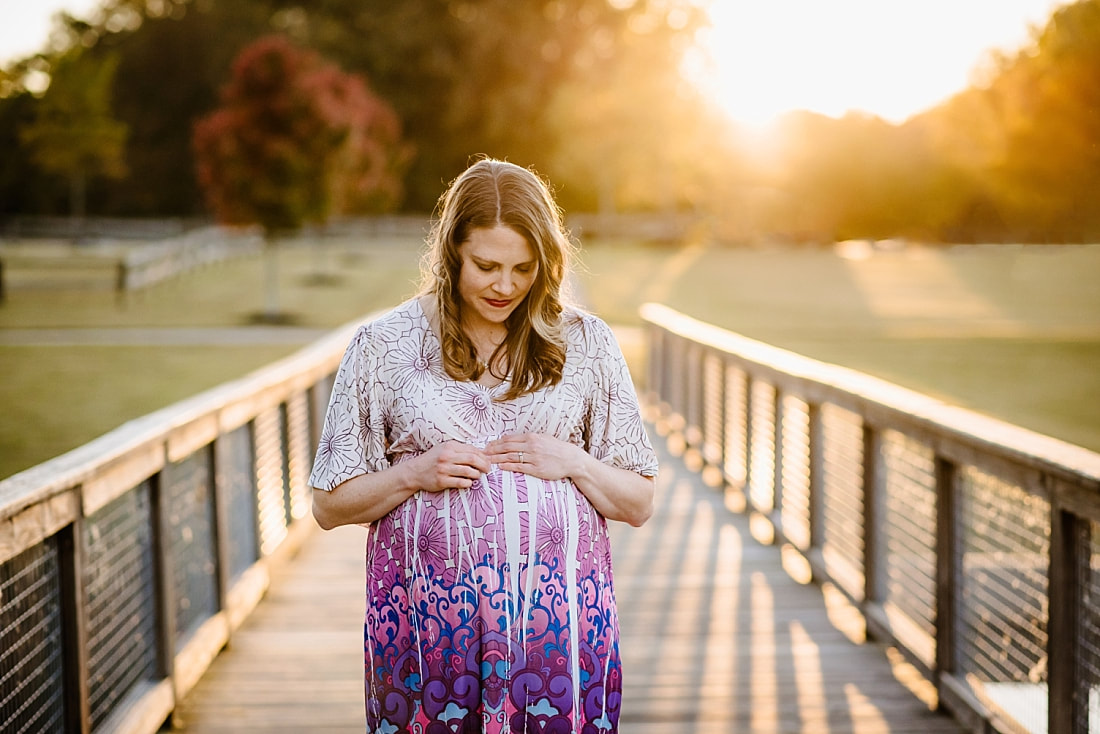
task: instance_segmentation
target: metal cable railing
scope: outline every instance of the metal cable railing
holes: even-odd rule
[[[649,346],[646,404],[661,430],[679,434],[688,451],[697,451],[706,471],[720,470],[731,503],[771,521],[777,540],[804,554],[818,581],[830,581],[862,610],[870,635],[896,646],[937,688],[940,703],[974,730],[1037,734],[1100,734],[1100,454],[963,410],[853,371],[811,360],[731,333],[653,304],[643,307]]]
[[[307,466],[317,441],[336,367],[355,326],[351,324],[290,357],[257,372],[127,424],[78,449],[0,482],[0,728],[4,732],[152,733],[158,731],[266,590],[271,566],[298,545],[310,526]]]

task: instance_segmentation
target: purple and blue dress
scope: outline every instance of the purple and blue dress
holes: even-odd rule
[[[622,680],[610,544],[605,520],[570,480],[550,481],[494,468],[467,490],[419,492],[369,527],[366,548],[365,690],[367,731],[374,733],[513,732],[592,733],[617,731]],[[567,357],[560,383],[506,402],[494,399],[507,390],[507,382],[492,388],[450,378],[443,369],[439,341],[417,300],[411,300],[357,330],[339,366],[311,478],[311,486],[328,491],[352,477],[383,469],[424,452],[440,442],[455,440],[482,445],[506,433],[539,432],[579,445],[602,462],[654,477],[658,468],[624,358],[607,324],[590,314],[567,314]]]

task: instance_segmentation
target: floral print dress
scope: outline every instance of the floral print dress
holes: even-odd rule
[[[494,467],[468,490],[419,492],[369,527],[366,552],[365,684],[367,731],[391,734],[398,732],[616,732],[622,684],[607,522],[570,480],[548,481]],[[653,477],[658,463],[644,428],[627,366],[607,324],[584,313],[567,314],[568,348],[561,382],[511,401],[496,400],[508,383],[491,388],[450,378],[443,370],[438,340],[417,300],[412,300],[357,330],[338,368],[310,485],[326,491],[357,475],[380,470],[421,453],[442,441],[457,440],[482,445],[506,433],[542,432],[580,446],[601,461]]]

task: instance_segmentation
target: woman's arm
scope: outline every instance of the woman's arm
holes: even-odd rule
[[[569,478],[605,518],[629,523],[636,527],[640,526],[652,515],[654,499],[654,479],[629,470],[618,468],[600,461],[578,446],[541,434],[517,434],[506,436],[485,447],[489,459],[503,470],[521,472],[549,480]]]
[[[322,528],[328,530],[341,525],[371,523],[381,518],[418,491],[441,491],[445,489],[467,489],[483,474],[490,470],[490,463],[481,449],[454,440],[437,445],[425,453],[382,470],[353,477],[329,491],[314,488],[313,496],[313,515]]]

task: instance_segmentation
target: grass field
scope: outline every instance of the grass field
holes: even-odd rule
[[[279,253],[280,306],[304,335],[300,344],[282,338],[266,344],[253,317],[263,310],[264,262],[257,256],[219,263],[131,294],[121,304],[110,290],[87,281],[84,288],[68,289],[54,281],[52,287],[14,287],[0,310],[0,430],[0,479],[87,442],[124,422],[258,368],[292,352],[315,335],[412,295],[418,275],[419,241],[392,240],[369,243],[329,242],[323,256],[308,247],[288,247]],[[108,344],[129,330],[164,330],[158,345],[132,346],[73,344],[72,334],[93,335],[80,341],[96,341],[95,330],[106,329],[101,338]],[[202,329],[220,329],[240,328],[240,344],[224,345],[224,337],[202,344]],[[5,337],[22,336],[33,330],[37,333],[29,345],[5,346]],[[34,284],[46,282],[40,273],[34,274]]]
[[[1100,247],[912,249],[846,258],[825,250],[746,251],[694,246],[681,249],[599,241],[583,250],[578,295],[610,322],[637,325],[639,304],[660,301],[698,318],[813,357],[849,366],[1066,440],[1100,451],[1100,287]],[[263,262],[257,256],[208,267],[133,294],[120,304],[108,289],[42,288],[42,273],[35,274],[36,288],[12,289],[0,312],[0,478],[86,442],[121,423],[256,368],[294,350],[294,342],[266,343],[251,319],[263,306]],[[324,256],[307,247],[288,247],[280,255],[280,300],[304,337],[396,303],[414,293],[419,249],[417,241],[396,240],[372,242],[329,242]],[[135,328],[166,330],[159,346],[110,346],[111,334]],[[182,330],[240,328],[239,344],[194,343],[194,332],[174,345],[171,337]],[[103,345],[76,345],[66,335],[100,333],[88,330],[109,329]],[[33,332],[35,337],[18,346],[9,338]]]
[[[661,248],[609,243],[589,247],[584,253],[586,294],[595,309],[614,321],[637,322],[637,305],[646,301],[663,302],[694,317],[814,358],[851,367],[958,404],[1096,450],[1100,450],[1100,273],[1100,246],[1042,248],[1009,246],[862,252],[853,258],[840,257],[832,250],[791,250],[751,251],[693,247],[674,252]]]

